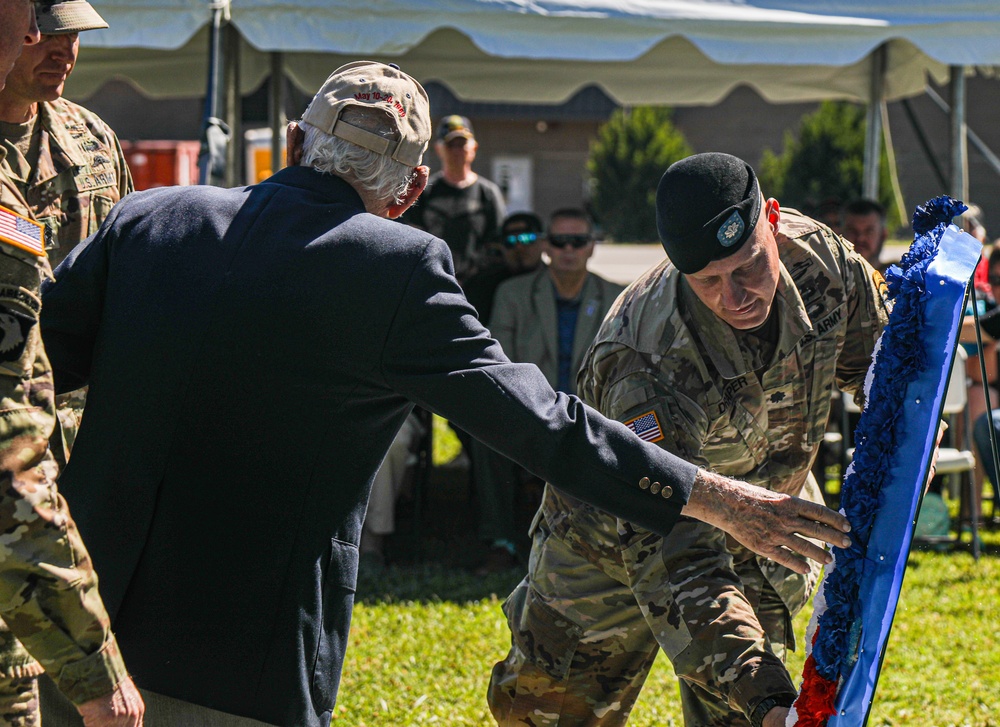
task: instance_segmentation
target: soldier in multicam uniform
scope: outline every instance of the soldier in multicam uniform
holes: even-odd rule
[[[117,135],[94,113],[61,97],[65,83],[76,64],[80,32],[109,27],[86,0],[63,0],[38,9],[37,19],[42,38],[40,43],[25,49],[8,76],[7,85],[0,93],[0,145],[5,151],[0,167],[17,190],[0,193],[0,205],[45,224],[47,256],[53,269],[78,244],[95,233],[116,202],[134,187]],[[53,448],[60,465],[64,465],[74,441],[86,399],[85,388],[56,397],[61,426],[54,439]]]
[[[39,289],[42,276],[52,276],[45,254],[43,227],[0,205],[0,412],[0,602],[3,621],[0,633],[0,723],[17,727],[39,724],[37,677],[44,669],[75,704],[87,725],[141,725],[142,702],[126,671],[97,588],[97,578],[64,499],[57,492],[55,480],[59,470],[47,445],[56,421],[52,375],[37,326],[40,307]],[[40,38],[31,0],[0,0],[0,90],[21,49],[36,44]],[[0,168],[0,198],[21,210],[28,204]],[[42,661],[40,665],[25,648]]]
[[[704,468],[821,503],[821,494],[810,470],[827,421],[833,384],[858,393],[887,315],[879,273],[828,228],[761,195],[753,170],[743,161],[725,154],[700,154],[671,166],[657,191],[658,226],[669,258],[632,284],[612,307],[579,375],[581,397],[603,413],[632,427],[639,435]],[[504,605],[513,637],[508,657],[494,667],[488,696],[493,714],[502,725],[624,725],[659,647],[667,653],[678,676],[686,724],[695,727],[782,725],[796,691],[783,663],[787,651],[795,648],[791,618],[804,606],[818,579],[818,563],[804,576],[748,551],[711,526],[684,518],[665,539],[571,498],[549,485],[534,524],[529,574]]]

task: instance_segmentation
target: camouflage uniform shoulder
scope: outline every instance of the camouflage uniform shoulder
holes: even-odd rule
[[[806,264],[811,266],[817,265],[825,270],[826,274],[837,279],[842,279],[846,273],[845,268],[848,257],[855,254],[853,247],[849,242],[835,233],[827,226],[791,208],[782,208],[780,223],[776,237],[781,258],[793,278],[798,278],[794,270]]]
[[[3,207],[24,217],[35,219],[28,204],[19,188],[8,178],[5,172],[7,167],[6,158],[1,147],[0,150],[0,207]]]
[[[681,273],[665,259],[628,286],[611,308],[588,354],[579,378],[584,399],[612,418],[622,419],[636,406],[640,407],[652,398],[675,397],[687,400],[689,389],[701,390],[708,372],[697,341],[685,321],[679,304]],[[689,403],[693,415],[703,419],[704,412],[692,399]],[[689,386],[694,379],[700,383]],[[655,391],[649,387],[655,381]]]
[[[82,124],[100,141],[113,147],[116,136],[109,126],[95,113],[79,105],[60,97],[54,101],[40,103],[41,112],[50,119],[48,126],[50,133],[62,138],[67,132],[71,133],[71,129]],[[50,123],[56,119],[60,122],[57,124]]]
[[[802,238],[807,237],[823,230],[830,231],[828,227],[814,219],[809,217],[795,209],[782,207],[780,210],[781,218],[781,223],[779,229],[782,235],[792,238]]]
[[[619,295],[607,315],[594,341],[594,347],[606,343],[629,348],[641,353],[650,354],[661,352],[671,346],[683,325],[677,305],[680,272],[665,258],[662,262],[642,274]]]

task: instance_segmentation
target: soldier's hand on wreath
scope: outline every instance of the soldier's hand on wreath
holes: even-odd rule
[[[76,706],[86,727],[143,727],[144,704],[140,694],[131,678],[127,678],[110,694],[86,702]]]
[[[747,548],[801,574],[807,573],[809,569],[806,558],[825,564],[832,562],[832,556],[824,549],[806,539],[811,538],[842,547],[849,547],[850,539],[844,534],[850,531],[850,525],[842,515],[819,504],[700,470],[683,514],[706,522],[722,529]]]

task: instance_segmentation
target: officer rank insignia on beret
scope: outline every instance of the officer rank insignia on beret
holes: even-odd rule
[[[738,211],[734,211],[726,221],[719,229],[717,233],[717,240],[725,247],[730,247],[741,239],[745,225]]]
[[[44,226],[39,223],[17,214],[0,206],[0,241],[31,253],[39,257],[45,256],[44,245]]]
[[[758,221],[763,201],[756,175],[751,167],[742,160],[729,154],[710,152],[690,156],[671,165],[661,177],[656,193],[656,217],[659,236],[669,259],[681,273],[690,274],[698,272],[713,262],[734,254],[751,238]]]

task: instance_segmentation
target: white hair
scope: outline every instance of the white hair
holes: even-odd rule
[[[320,172],[348,177],[376,200],[380,201],[392,199],[396,204],[401,203],[412,182],[413,169],[400,162],[342,139],[327,134],[317,128],[306,123],[301,125],[304,131],[302,166],[310,167]],[[389,138],[397,133],[385,115],[366,113],[356,107],[349,107],[342,116],[349,123]]]

